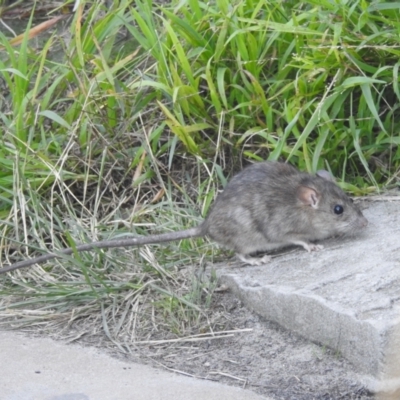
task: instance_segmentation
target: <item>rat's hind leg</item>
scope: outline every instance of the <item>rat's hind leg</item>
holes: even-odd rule
[[[267,255],[265,255],[261,257],[253,257],[249,255],[237,253],[236,256],[243,262],[249,265],[257,266],[266,264],[267,263],[271,261],[271,257]]]

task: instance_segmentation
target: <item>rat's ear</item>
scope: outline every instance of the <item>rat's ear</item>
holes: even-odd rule
[[[306,186],[299,186],[297,190],[297,197],[304,205],[313,207],[314,208],[318,208],[318,204],[321,196],[320,195],[316,190],[310,187]]]
[[[328,171],[324,170],[318,170],[316,173],[316,175],[326,180],[333,182],[335,182],[335,180],[333,176]]]

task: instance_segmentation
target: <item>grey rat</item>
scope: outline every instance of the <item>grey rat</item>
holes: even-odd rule
[[[315,176],[300,171],[288,164],[268,161],[250,165],[234,176],[217,198],[205,220],[196,227],[181,231],[119,240],[107,240],[80,245],[75,248],[77,252],[91,250],[97,248],[108,248],[138,246],[160,243],[189,238],[208,236],[224,247],[234,250],[241,261],[251,265],[260,265],[270,260],[268,256],[254,257],[254,254],[291,245],[299,245],[310,252],[324,248],[311,242],[334,236],[351,234],[367,226],[368,222],[359,209],[352,201],[334,182],[328,171],[319,171]],[[68,248],[59,251],[16,263],[0,269],[0,274],[74,253],[74,249]]]
[[[291,245],[299,245],[309,252],[322,249],[323,245],[317,245],[311,242],[334,236],[351,234],[367,226],[368,222],[354,202],[335,184],[331,175],[326,171],[318,171],[315,176],[299,171],[291,165],[277,162],[260,162],[252,165],[233,177],[225,189],[217,198],[211,211],[202,225],[204,232],[218,243],[235,251],[239,259],[249,264],[258,265],[269,261],[269,257],[256,258],[251,255]]]

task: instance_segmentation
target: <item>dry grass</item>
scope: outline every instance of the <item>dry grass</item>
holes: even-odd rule
[[[220,187],[245,163],[265,159],[286,159],[305,170],[329,169],[339,178],[341,186],[354,194],[374,193],[380,184],[397,187],[400,161],[397,111],[400,95],[398,75],[398,20],[395,8],[348,3],[247,0],[204,3],[193,0],[159,6],[148,1],[117,0],[107,8],[101,0],[86,2],[71,15],[71,4],[51,3],[64,6],[57,11],[66,15],[56,35],[47,36],[37,48],[31,45],[30,36],[47,28],[29,14],[25,31],[16,39],[10,30],[0,31],[0,173],[1,265],[5,265],[30,257],[77,244],[118,237],[184,229],[197,224],[207,212]],[[216,285],[215,275],[204,274],[205,266],[219,259],[220,251],[201,239],[135,249],[82,253],[0,277],[0,321],[3,326],[30,327],[74,338],[102,333],[122,349],[130,344],[224,331],[224,322],[209,309]],[[62,50],[57,59],[53,53],[56,48]],[[47,3],[37,2],[37,11]],[[21,2],[11,9],[21,11]]]

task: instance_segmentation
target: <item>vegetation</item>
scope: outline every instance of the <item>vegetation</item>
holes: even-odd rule
[[[85,1],[73,12],[71,2],[55,2],[51,10],[38,1],[29,11],[23,33],[17,35],[7,24],[21,3],[0,5],[4,25],[0,31],[0,174],[1,261],[3,265],[67,246],[129,234],[142,235],[193,226],[205,215],[220,186],[245,163],[267,159],[286,160],[304,170],[329,169],[343,187],[355,195],[366,194],[387,186],[397,186],[400,162],[399,111],[400,2],[311,0],[218,0],[207,2],[192,0],[166,3],[147,0],[117,0],[110,2]],[[220,252],[203,240],[186,240],[181,243],[137,249],[84,253],[0,277],[0,308],[3,324],[53,326],[83,322],[103,330],[115,344],[154,337],[163,320],[173,334],[224,329],[206,316],[216,281],[183,267],[217,260]]]

